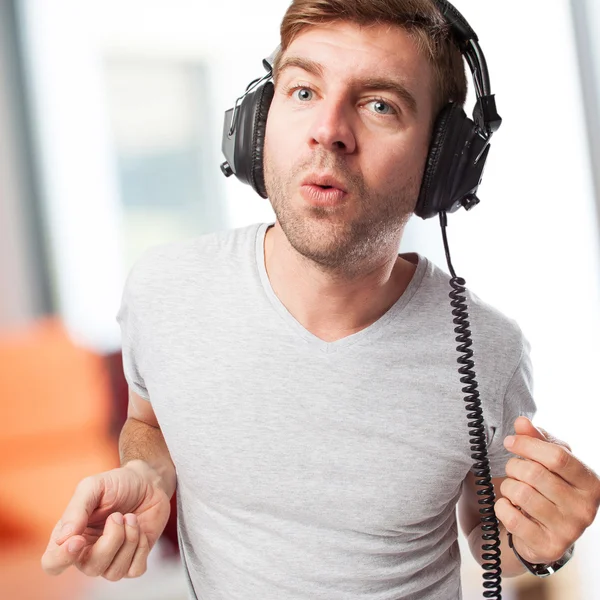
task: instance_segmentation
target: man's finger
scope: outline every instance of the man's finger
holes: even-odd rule
[[[125,515],[124,519],[125,523],[125,541],[106,570],[101,574],[104,578],[110,581],[117,581],[126,576],[131,566],[132,561],[138,546],[140,529],[135,515],[130,513]]]
[[[151,548],[146,534],[141,531],[137,548],[131,563],[131,566],[126,576],[128,578],[133,578],[141,576],[146,572],[147,566],[147,561]]]
[[[89,576],[96,577],[102,575],[110,565],[125,541],[125,527],[122,514],[117,512],[110,515],[106,520],[103,533],[86,554],[76,565],[80,571]]]

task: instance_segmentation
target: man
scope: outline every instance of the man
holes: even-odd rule
[[[87,574],[113,580],[142,575],[149,552],[167,523],[170,497],[177,486],[180,545],[192,596],[205,600],[228,599],[461,598],[456,509],[475,558],[482,563],[480,522],[464,399],[458,374],[446,275],[422,255],[397,253],[401,238],[418,196],[435,116],[447,101],[464,102],[465,88],[459,76],[442,72],[462,59],[449,45],[439,55],[440,17],[429,1],[296,0],[286,13],[265,140],[265,183],[277,220],[272,226],[261,224],[149,249],[130,272],[118,317],[123,329],[124,367],[130,387],[129,418],[119,439],[123,467],[83,480],[58,523],[42,561],[47,572],[57,574],[72,564]],[[600,501],[600,480],[559,441],[534,427],[529,346],[517,324],[470,293],[468,297],[491,468],[501,526],[502,576],[511,577],[526,571],[507,543],[507,531],[512,532],[516,552],[532,564],[556,562],[594,520]],[[507,443],[513,427],[517,437],[510,452]]]

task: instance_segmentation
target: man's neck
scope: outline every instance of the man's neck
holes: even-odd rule
[[[355,333],[374,323],[393,306],[403,293],[414,275],[417,266],[397,256],[397,252],[369,267],[361,275],[351,279],[344,279],[323,271],[298,254],[290,245],[278,222],[274,227],[268,229],[265,237],[264,252],[265,268],[274,292],[293,317],[306,329],[324,341],[334,341]]]

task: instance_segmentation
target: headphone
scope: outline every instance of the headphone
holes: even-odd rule
[[[414,213],[424,219],[443,213],[454,212],[462,207],[469,210],[479,203],[476,193],[481,181],[493,133],[500,127],[502,120],[497,112],[494,95],[490,94],[490,81],[485,58],[478,43],[478,36],[457,9],[446,0],[433,0],[450,27],[454,38],[473,75],[477,100],[472,119],[468,118],[461,106],[452,102],[443,107],[435,121],[418,200]],[[227,178],[233,174],[242,182],[250,185],[262,198],[267,198],[263,166],[266,123],[274,92],[272,64],[280,49],[279,45],[271,56],[263,60],[266,75],[251,82],[243,95],[236,100],[234,107],[225,112],[222,143],[222,152],[227,160],[219,166]]]

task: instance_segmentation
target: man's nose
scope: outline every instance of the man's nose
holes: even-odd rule
[[[309,132],[309,145],[314,146],[319,145],[328,150],[346,153],[351,153],[355,151],[356,145],[356,139],[351,124],[350,108],[340,100],[335,100],[322,100],[318,108],[314,113],[314,121]]]

